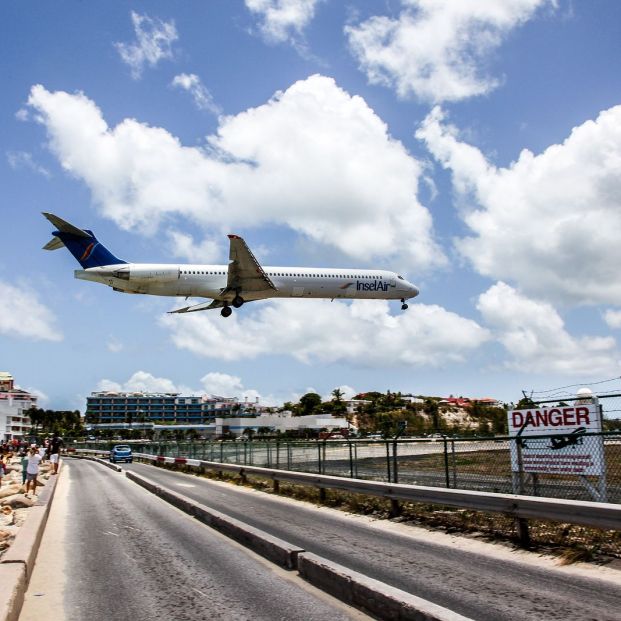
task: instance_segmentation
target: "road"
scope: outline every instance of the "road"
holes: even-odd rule
[[[122,475],[93,462],[66,459],[20,620],[32,621],[50,618],[69,621],[150,620],[292,620],[309,621],[367,619],[361,612],[350,608],[308,585],[294,574],[278,568],[182,513],[128,480]]]
[[[551,561],[532,554],[512,552],[502,547],[449,537],[439,537],[425,531],[383,521],[360,518],[259,492],[143,464],[134,463],[126,467],[180,493],[310,551],[471,618],[482,621],[589,620],[621,620],[621,572],[594,567],[580,571],[574,567],[555,567]]]

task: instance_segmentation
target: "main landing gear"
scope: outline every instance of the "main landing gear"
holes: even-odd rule
[[[237,294],[231,303],[233,307],[237,309],[241,307],[244,303],[244,299],[238,294]],[[232,310],[226,301],[221,311],[222,317],[228,317],[232,314]]]
[[[401,309],[402,310],[406,310],[408,309],[408,305],[405,301],[405,298],[401,299],[402,304]]]

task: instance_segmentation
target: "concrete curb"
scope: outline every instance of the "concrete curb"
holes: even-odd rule
[[[215,510],[209,508],[179,493],[163,488],[153,481],[127,470],[125,476],[174,506],[216,530],[274,563],[289,570],[297,569],[297,557],[304,550],[285,541],[271,535]]]
[[[298,571],[301,577],[318,588],[351,605],[382,619],[397,621],[469,621],[468,618],[416,596],[371,578],[311,553],[304,552],[298,556]]]
[[[11,546],[0,560],[0,621],[18,621],[28,584],[34,565],[49,513],[57,482],[62,469],[62,461],[57,475],[51,476],[39,496],[36,504],[28,510],[28,515],[24,523],[20,528]]]
[[[450,610],[369,577],[311,553],[215,510],[206,507],[187,497],[162,487],[152,480],[130,471],[125,471],[126,477],[179,509],[280,566],[292,570],[297,570],[301,577],[316,587],[347,603],[386,621],[472,621]]]

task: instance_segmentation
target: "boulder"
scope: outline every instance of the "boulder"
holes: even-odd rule
[[[22,486],[13,484],[9,484],[0,488],[0,499],[19,493],[20,487]]]
[[[24,496],[19,494],[15,494],[4,499],[0,501],[0,505],[4,507],[9,507],[13,509],[20,508],[32,507],[36,499],[31,498],[27,498]]]

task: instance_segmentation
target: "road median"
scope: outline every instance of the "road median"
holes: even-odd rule
[[[469,621],[465,617],[425,600],[323,558],[220,512],[210,508],[188,497],[168,489],[148,478],[130,471],[125,471],[126,477],[181,510],[274,563],[289,570],[296,570],[304,580],[344,602],[369,613],[380,619],[395,621]]]

